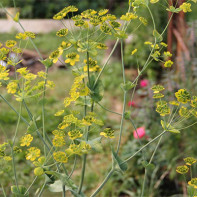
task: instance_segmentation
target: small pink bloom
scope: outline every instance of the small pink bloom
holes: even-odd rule
[[[138,128],[137,129],[137,133],[134,129],[133,135],[135,139],[138,139],[138,135],[139,136],[139,140],[140,139],[144,137],[146,133],[145,132],[145,127],[140,127]]]
[[[135,107],[135,102],[133,101],[131,102],[130,100],[128,103],[129,108],[130,106]]]
[[[140,82],[140,87],[146,87],[148,84],[148,80],[146,79],[142,80]]]

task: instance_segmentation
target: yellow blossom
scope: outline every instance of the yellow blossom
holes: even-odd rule
[[[54,152],[53,155],[54,159],[58,162],[62,163],[66,163],[68,159],[68,157],[67,157],[65,152],[59,151],[58,152]]]
[[[33,161],[37,158],[40,157],[40,149],[39,149],[35,147],[32,147],[27,150],[26,159],[29,160]]]
[[[71,66],[74,66],[76,62],[80,61],[79,60],[79,56],[80,57],[78,54],[73,52],[74,53],[70,53],[66,55],[67,59],[66,58],[65,63],[70,63]]]
[[[185,12],[191,12],[192,11],[191,8],[191,4],[189,3],[183,3],[180,7],[183,11],[183,12],[187,13]]]
[[[26,147],[30,146],[31,141],[32,143],[33,137],[31,134],[26,134],[28,135],[23,136],[20,141],[20,143],[21,141],[20,146],[28,146]]]

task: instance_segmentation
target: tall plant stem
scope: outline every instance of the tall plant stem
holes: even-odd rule
[[[45,97],[46,93],[45,90],[46,92],[47,77],[46,77],[44,81],[43,93],[42,100],[42,119],[43,133],[43,138],[46,143],[46,138],[45,123]],[[44,144],[44,154],[46,158],[46,147]],[[46,68],[46,74],[48,77],[48,68]]]
[[[103,182],[102,183],[90,197],[95,197],[104,186],[110,178],[114,172],[114,169],[111,169],[107,176],[105,178]]]
[[[162,135],[159,139],[158,143],[157,144],[151,157],[148,164],[152,164],[151,163],[154,157],[159,146],[161,142],[161,140],[163,136]],[[141,194],[141,197],[145,196],[144,195],[144,193],[146,182],[147,174],[147,170],[145,167],[145,171],[143,183]]]
[[[14,175],[15,181],[15,183],[17,187],[17,188],[19,192],[18,181],[16,171],[15,163],[15,159],[14,150],[13,151],[15,144],[15,142],[18,131],[21,118],[22,107],[22,103],[20,103],[19,115],[17,123],[15,132],[13,140],[11,147],[12,161]]]
[[[125,161],[121,163],[121,165],[127,162],[140,152],[155,141],[156,140],[162,136],[167,132],[165,130],[157,136],[149,142],[142,147],[131,156],[125,160]]]
[[[95,81],[94,86],[95,87],[99,79],[105,68],[109,61],[117,46],[120,39],[117,39],[115,44],[112,50],[105,63],[102,68]]]
[[[117,149],[116,153],[118,154],[120,148],[121,140],[123,129],[123,125],[124,119],[125,109],[126,99],[127,91],[126,90],[122,90],[124,91],[123,106],[122,116],[120,126],[119,140],[118,141]],[[121,40],[121,53],[122,67],[123,83],[124,86],[126,82],[125,76],[124,63],[123,47],[123,40]]]

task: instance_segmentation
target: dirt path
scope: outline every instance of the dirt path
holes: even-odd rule
[[[24,27],[26,31],[30,31],[36,33],[48,33],[52,31],[56,31],[60,29],[61,28],[65,28],[61,22],[56,20],[50,19],[21,19],[20,21],[21,23]],[[0,19],[0,33],[8,33],[13,31],[22,32],[22,30],[19,24],[11,20],[4,19]],[[73,21],[71,20],[65,20],[64,23],[67,28],[70,29],[74,27],[73,25]]]

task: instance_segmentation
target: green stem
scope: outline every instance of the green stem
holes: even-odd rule
[[[68,177],[69,180],[72,175],[74,171],[76,166],[77,156],[75,154],[75,157],[73,167]]]
[[[127,91],[125,89],[124,92],[123,107],[122,116],[120,126],[119,140],[118,141],[117,149],[116,153],[118,154],[120,148],[121,140],[123,129],[124,116],[125,112],[126,98]],[[123,47],[123,42],[121,39],[121,53],[122,65],[123,81],[124,86],[126,82],[125,76],[124,65]]]
[[[161,136],[158,142],[152,155],[149,161],[149,163],[150,165],[155,155],[160,143],[163,136]],[[147,170],[145,167],[145,171],[143,184],[142,188],[141,197],[145,196],[144,195],[145,186],[146,182],[147,174]]]
[[[38,197],[41,197],[42,194],[46,185],[46,182],[45,182],[42,187],[40,193],[39,192]]]
[[[66,197],[65,185],[62,185],[62,197]]]
[[[119,41],[119,39],[117,39],[115,44],[112,50],[105,63],[102,68],[95,81],[94,86],[95,87],[99,79],[105,68],[109,61],[117,46]]]
[[[95,197],[104,186],[113,174],[114,173],[114,169],[111,169],[107,176],[105,178],[103,182],[102,183],[90,197]]]
[[[22,107],[22,103],[20,103],[20,107],[18,120],[17,123],[15,132],[13,140],[11,147],[12,161],[14,175],[15,181],[15,183],[17,187],[18,191],[19,191],[18,185],[18,181],[16,173],[15,160],[14,152],[13,149],[15,144],[16,138],[18,131],[21,118]]]
[[[3,192],[4,197],[7,197],[3,186],[1,183],[1,187]]]
[[[37,179],[39,177],[36,176],[29,187],[28,188],[25,193],[24,196],[28,193],[31,188]]]
[[[166,132],[167,131],[163,131],[162,133],[157,136],[152,140],[146,144],[137,151],[131,156],[125,160],[125,161],[121,163],[121,165],[127,162],[140,152],[144,149],[149,145],[159,138],[159,137],[163,136]]]
[[[46,137],[45,124],[45,99],[46,91],[47,77],[46,77],[44,81],[43,93],[42,100],[42,121],[43,133],[43,137],[44,141],[46,141]],[[44,154],[46,158],[46,147],[44,144]],[[48,68],[46,68],[46,74],[48,77]]]

